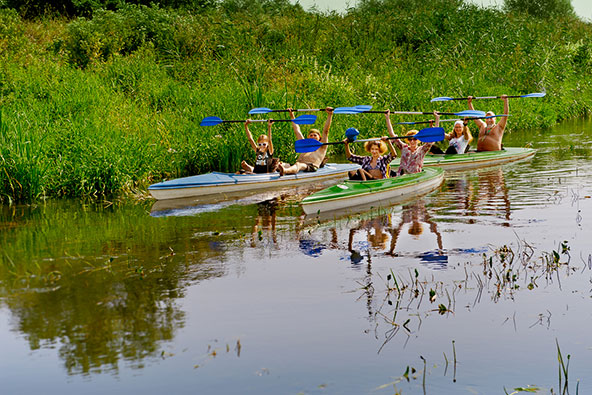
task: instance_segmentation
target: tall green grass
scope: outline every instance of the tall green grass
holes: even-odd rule
[[[0,103],[2,114],[0,130],[0,199],[5,202],[34,200],[43,197],[107,197],[126,193],[141,194],[152,181],[216,170],[235,171],[241,160],[253,160],[242,125],[199,127],[202,117],[215,115],[225,119],[245,119],[250,107],[316,107],[370,104],[378,109],[409,110],[464,110],[466,103],[429,103],[434,96],[519,94],[546,90],[547,98],[512,100],[510,128],[543,127],[589,113],[592,106],[592,26],[570,17],[543,21],[451,0],[434,2],[367,1],[343,15],[313,13],[278,2],[278,8],[251,9],[245,4],[226,1],[222,7],[208,9],[198,14],[177,10],[125,5],[116,11],[95,11],[93,18],[22,20],[14,10],[0,10]],[[367,136],[385,132],[383,116],[335,116],[332,134],[336,140],[348,126],[358,127]],[[295,160],[291,125],[275,125],[274,138],[277,154],[285,161]],[[501,101],[476,102],[478,109],[502,111]],[[254,134],[264,133],[265,125],[253,125]],[[325,122],[322,113],[316,127]]]

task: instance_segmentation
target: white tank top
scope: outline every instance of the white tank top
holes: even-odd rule
[[[449,142],[449,145],[454,147],[459,154],[464,153],[466,148],[468,144],[468,140],[466,140],[464,135],[462,135],[458,138],[451,138]]]

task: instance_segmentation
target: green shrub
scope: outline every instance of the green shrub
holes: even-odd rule
[[[0,10],[0,102],[3,112],[0,140],[0,200],[33,200],[41,196],[106,196],[141,191],[154,181],[212,171],[235,171],[242,160],[254,160],[241,124],[199,127],[204,116],[218,116],[224,119],[246,119],[249,108],[318,108],[370,104],[376,109],[433,111],[466,109],[466,102],[429,103],[434,96],[500,95],[547,91],[545,99],[512,101],[510,129],[548,126],[589,112],[592,107],[592,26],[569,17],[544,20],[452,0],[439,0],[436,6],[419,1],[365,0],[345,14],[308,12],[283,0],[250,2],[222,1],[219,8],[197,13],[156,6],[118,5],[118,9],[94,11],[91,19],[22,21],[15,11]],[[384,116],[367,114],[356,116],[335,116],[330,140],[338,140],[348,126],[357,127],[366,138],[385,133]],[[274,124],[275,155],[288,162],[295,161],[294,135],[290,124]],[[501,101],[481,101],[478,108],[500,112]],[[264,124],[253,124],[253,134],[266,133]],[[416,119],[408,116],[393,116],[393,122]],[[316,127],[321,129],[326,116],[320,112]],[[338,145],[329,149],[329,155],[343,151]],[[49,38],[41,34],[48,25]]]

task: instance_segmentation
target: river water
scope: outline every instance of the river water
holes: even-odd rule
[[[298,202],[310,189],[261,194],[235,201],[184,207],[164,207],[149,200],[140,202],[44,202],[28,206],[3,206],[0,213],[0,375],[3,394],[128,393],[321,394],[495,394],[531,386],[543,393],[592,393],[592,338],[589,334],[592,309],[592,121],[578,120],[545,130],[512,131],[504,139],[506,146],[531,145],[539,151],[531,160],[478,170],[447,173],[443,184],[432,193],[399,205],[339,217],[304,217]]]

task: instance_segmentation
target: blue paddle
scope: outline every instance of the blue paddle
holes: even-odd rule
[[[437,112],[441,115],[454,115],[462,117],[480,117],[485,116],[486,113],[484,111],[470,110],[466,110],[458,112]],[[433,112],[405,111],[393,111],[389,112],[392,114],[415,115],[433,115]],[[364,113],[386,113],[386,110],[376,110],[374,111],[364,111]]]
[[[292,120],[286,119],[272,120],[275,122],[293,122],[300,125],[310,125],[316,123],[317,115],[301,115]],[[218,125],[222,123],[243,123],[247,121],[243,120],[223,120],[218,117],[212,116],[204,118],[201,122],[199,126],[213,126]],[[266,118],[265,119],[252,120],[251,122],[267,122]]]
[[[358,105],[360,106],[348,107],[339,107],[334,109],[334,114],[341,114],[354,115],[359,113],[370,110],[373,106],[365,105]],[[264,114],[274,112],[288,112],[288,109],[281,109],[259,108],[254,108],[249,111],[248,114]],[[324,109],[296,109],[292,111],[299,112],[326,111]]]
[[[509,98],[538,98],[543,97],[547,94],[543,92],[541,93],[532,93],[523,95],[519,95],[507,96]],[[462,100],[466,100],[469,98],[467,97],[456,98],[448,97],[438,97],[431,99],[431,102],[441,101]],[[498,99],[502,97],[500,96],[486,96],[482,97],[473,97],[473,99]]]
[[[416,135],[404,136],[388,137],[389,140],[394,139],[403,139],[414,138],[423,142],[430,143],[440,141],[445,138],[445,133],[443,128],[439,127],[422,128]],[[321,146],[330,145],[343,144],[343,141],[323,143],[315,139],[309,139],[300,139],[295,142],[295,151],[298,153],[312,152],[318,150]],[[377,141],[382,139],[380,138],[374,138],[357,140],[356,138],[359,133],[353,128],[349,128],[346,132],[346,137],[353,142],[358,142]]]

